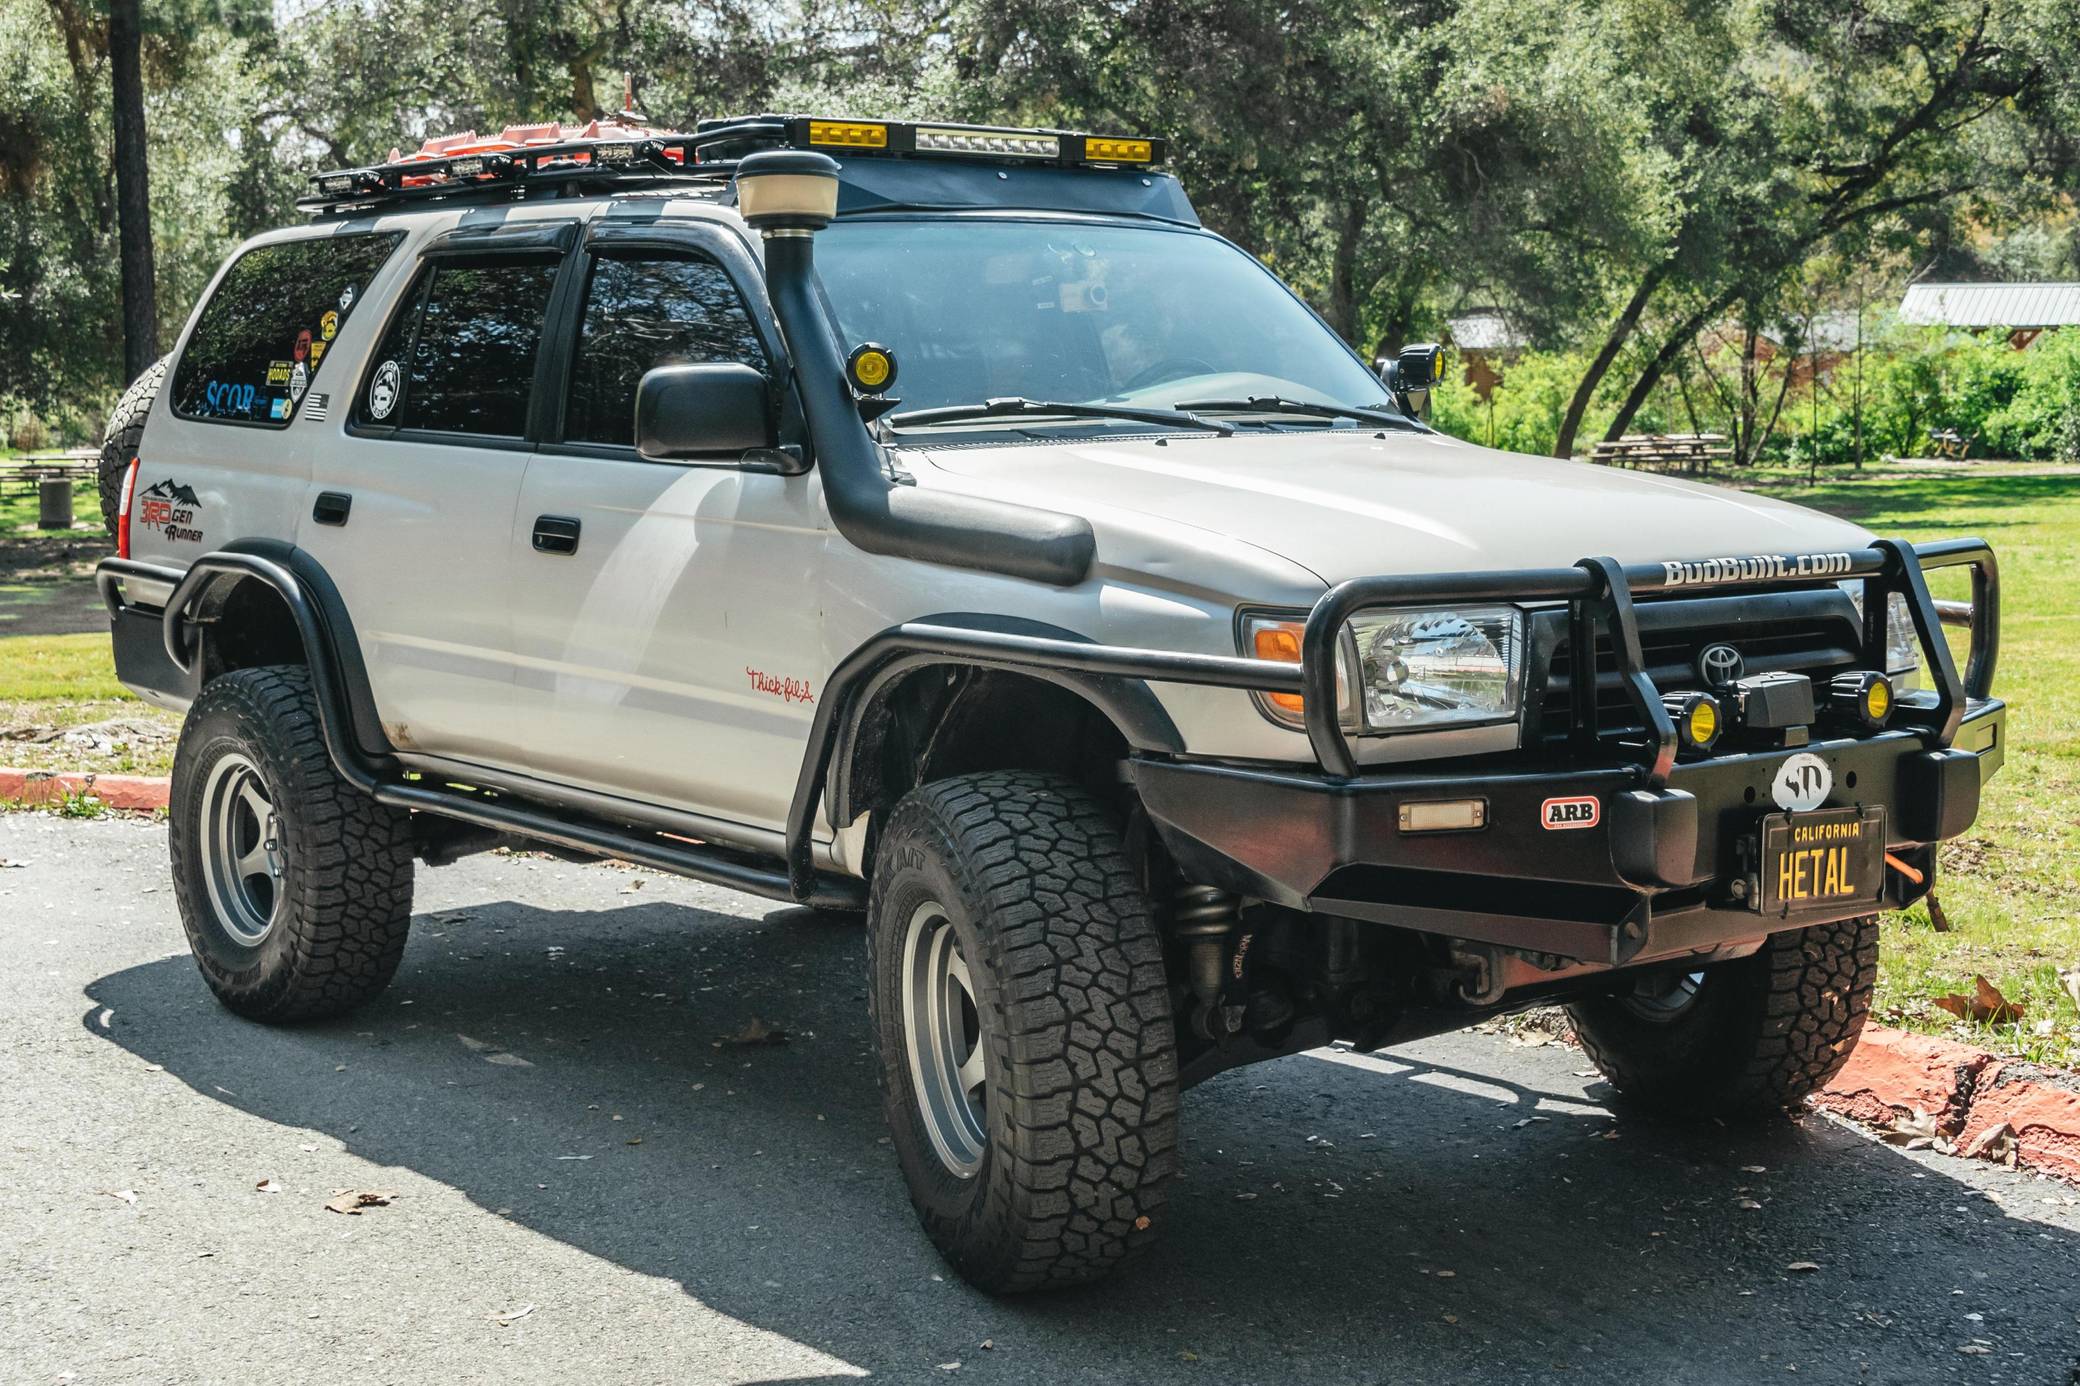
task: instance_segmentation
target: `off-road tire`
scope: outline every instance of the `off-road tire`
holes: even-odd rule
[[[389,983],[403,954],[411,912],[414,864],[407,813],[377,803],[340,778],[323,745],[308,671],[300,667],[278,666],[239,670],[207,683],[189,711],[178,741],[171,785],[169,835],[176,900],[197,964],[207,984],[226,1007],[253,1020],[285,1022],[336,1016],[367,1002]],[[255,946],[247,946],[219,917],[204,878],[204,786],[213,767],[226,755],[241,756],[255,767],[277,814],[282,863],[274,920]]]
[[[1695,1117],[1766,1117],[1779,1114],[1825,1084],[1845,1063],[1867,1019],[1877,972],[1879,928],[1875,915],[1773,934],[1757,954],[1705,970],[1692,1000],[1669,1019],[1649,1019],[1623,995],[1580,1001],[1568,1006],[1579,1040],[1599,1070],[1629,1100],[1665,1114]]]
[[[877,845],[867,929],[871,1016],[880,1051],[879,1073],[893,1144],[918,1213],[931,1240],[962,1277],[988,1292],[1009,1293],[1095,1281],[1153,1242],[1162,1220],[1167,1182],[1174,1170],[1178,1100],[1176,1046],[1161,938],[1111,815],[1095,798],[1066,780],[1031,772],[993,772],[944,780],[917,789],[897,804]],[[971,971],[987,1072],[986,1144],[972,1176],[957,1176],[933,1148],[913,1083],[904,1031],[900,956],[911,915],[928,899],[943,906]]]
[[[127,470],[141,445],[145,420],[164,379],[170,360],[169,355],[157,361],[135,380],[120,398],[111,415],[105,430],[98,466],[98,486],[101,511],[107,533],[115,536]]]

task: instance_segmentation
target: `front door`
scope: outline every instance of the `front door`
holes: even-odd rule
[[[821,657],[818,587],[825,522],[816,478],[745,470],[729,454],[692,463],[644,461],[633,448],[635,386],[645,371],[662,364],[735,361],[781,378],[779,341],[756,298],[756,271],[742,243],[714,228],[689,227],[621,240],[596,236],[573,273],[583,276],[558,416],[525,476],[511,534],[516,713],[534,772],[559,782],[769,829],[781,826],[806,741]]]

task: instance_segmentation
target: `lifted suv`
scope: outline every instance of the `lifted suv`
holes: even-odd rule
[[[1912,546],[1797,507],[1658,477],[1488,451],[1437,435],[1416,417],[1435,352],[1411,350],[1377,377],[1258,262],[1201,226],[1152,139],[762,115],[673,134],[624,123],[433,143],[411,159],[319,177],[309,224],[260,236],[232,256],[194,316],[153,398],[121,507],[122,555],[100,570],[123,680],[187,716],[174,775],[171,870],[204,979],[238,1013],[277,1022],[342,1012],[383,988],[403,953],[415,868],[515,840],[640,863],[772,898],[865,913],[870,1002],[894,1147],[929,1235],[964,1276],[1000,1292],[1099,1276],[1161,1231],[1182,1089],[1228,1067],[1342,1040],[1369,1050],[1544,1002],[1567,1004],[1591,1055],[1628,1098],[1683,1113],[1764,1113],[1800,1098],[1844,1062],[1870,1004],[1879,912],[1919,900],[2003,754],[1994,556],[1973,539]],[[1971,603],[1934,602],[1924,568],[1970,566]],[[1941,622],[1971,627],[1962,677]]]

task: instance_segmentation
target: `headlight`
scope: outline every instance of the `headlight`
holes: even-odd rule
[[[1521,612],[1508,606],[1468,606],[1448,609],[1377,610],[1360,613],[1346,625],[1338,650],[1338,715],[1345,729],[1372,732],[1420,730],[1514,720],[1521,698]],[[1243,651],[1253,658],[1300,663],[1304,622],[1269,615],[1244,618]],[[1256,694],[1260,708],[1273,720],[1291,727],[1304,727],[1304,700],[1297,694]],[[1353,706],[1352,683],[1360,690],[1360,706]],[[1349,677],[1354,663],[1360,676]]]
[[[1516,718],[1521,694],[1521,613],[1508,606],[1468,606],[1437,610],[1393,610],[1361,613],[1350,622],[1358,661],[1364,727],[1373,731],[1392,731],[1497,722]]]
[[[1889,595],[1886,628],[1886,668],[1882,671],[1891,676],[1896,687],[1903,690],[1916,688],[1919,684],[1920,644],[1906,596],[1895,591]],[[1864,600],[1864,583],[1857,581],[1844,585],[1861,619]]]

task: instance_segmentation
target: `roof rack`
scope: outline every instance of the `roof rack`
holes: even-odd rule
[[[499,200],[578,194],[663,182],[726,182],[742,156],[760,149],[795,148],[866,157],[944,159],[1064,167],[1146,167],[1162,161],[1167,145],[1158,138],[1098,136],[1062,130],[941,123],[849,120],[770,114],[699,121],[692,133],[651,128],[631,111],[574,128],[554,123],[507,127],[495,136],[472,132],[428,139],[417,152],[365,167],[327,171],[311,176],[314,191],[296,205],[317,214],[424,200],[460,198]]]

